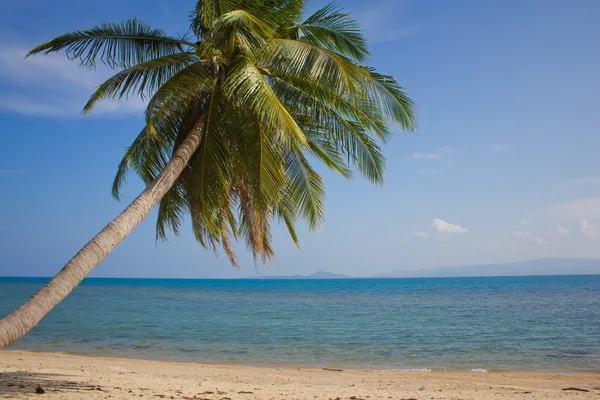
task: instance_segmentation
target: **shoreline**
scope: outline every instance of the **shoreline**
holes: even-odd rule
[[[84,398],[97,399],[165,398],[214,400],[261,399],[367,399],[477,399],[486,400],[511,398],[520,399],[597,399],[600,394],[600,373],[497,372],[479,373],[474,372],[410,371],[370,369],[327,369],[311,367],[283,368],[169,361],[160,361],[75,355],[34,351],[0,350],[0,398],[35,398],[38,384],[44,391],[43,398],[72,400]]]
[[[539,374],[582,375],[600,375],[600,367],[596,369],[546,369],[478,367],[474,368],[464,367],[407,367],[362,365],[357,364],[317,363],[272,362],[252,361],[231,361],[195,360],[171,358],[132,356],[128,355],[120,356],[89,352],[40,350],[34,349],[0,349],[0,353],[5,352],[10,352],[40,354],[54,354],[81,357],[108,359],[170,363],[189,364],[209,366],[242,367],[264,369],[294,370],[301,369],[313,369],[334,370],[339,369],[353,371],[378,371],[401,372],[439,373],[460,374],[464,373],[481,374],[492,373]]]

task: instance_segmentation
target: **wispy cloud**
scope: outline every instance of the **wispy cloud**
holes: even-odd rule
[[[488,149],[493,151],[502,152],[507,150],[509,146],[505,145],[496,144],[492,144],[487,146]]]
[[[0,38],[0,82],[2,89],[0,93],[0,110],[26,115],[62,117],[71,117],[80,115],[83,106],[96,87],[115,72],[105,67],[99,66],[96,71],[84,68],[80,68],[78,63],[70,61],[63,55],[59,54],[41,55],[24,59],[29,46],[8,44]],[[97,114],[139,114],[144,108],[144,103],[136,98],[129,101],[117,103],[101,102],[93,113]]]
[[[559,225],[556,229],[556,230],[560,235],[564,235],[563,236],[568,234],[568,229],[561,225]]]
[[[542,245],[547,243],[547,241],[539,237],[534,239],[534,243],[538,245]]]
[[[441,219],[434,219],[431,226],[435,230],[440,233],[452,233],[450,234],[465,233],[469,231],[467,229],[457,224],[451,223]]]
[[[580,233],[589,238],[595,238],[600,236],[600,227],[592,223],[588,220],[584,219],[580,221]]]
[[[522,220],[521,222],[520,220],[520,225],[523,226],[528,227],[532,226],[532,223],[528,221],[524,220]]]
[[[429,152],[415,152],[411,154],[408,158],[412,159],[421,160],[444,160],[443,168],[451,168],[453,163],[447,160],[450,158],[452,148],[448,145],[444,145],[442,146],[435,147],[435,151]]]
[[[440,157],[440,155],[436,153],[414,153],[409,157],[412,159],[439,159]]]

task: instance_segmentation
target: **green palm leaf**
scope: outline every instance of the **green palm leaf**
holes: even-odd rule
[[[125,68],[157,58],[182,52],[186,46],[194,47],[195,45],[187,41],[166,36],[162,30],[152,28],[147,24],[134,18],[120,23],[106,23],[87,30],[82,30],[64,34],[34,48],[28,53],[27,57],[39,53],[48,54],[54,52],[64,51],[70,60],[79,60],[82,66],[93,68],[98,59],[112,68]]]
[[[316,12],[302,23],[298,25],[299,30],[303,33],[303,39],[320,46],[360,62],[365,61],[369,55],[369,51],[367,46],[367,42],[363,35],[359,25],[356,21],[349,17],[349,14],[341,12],[341,8],[336,3],[331,3]]]
[[[231,102],[236,104],[240,107],[249,107],[269,127],[277,131],[280,139],[287,143],[296,142],[303,147],[307,144],[306,136],[298,124],[277,96],[258,68],[247,59],[242,59],[232,70],[229,75],[223,89],[225,94]]]
[[[136,95],[142,98],[156,91],[161,87],[175,75],[186,67],[198,62],[199,58],[193,53],[189,52],[183,52],[169,55],[137,64],[121,71],[100,85],[84,107],[84,113],[90,113],[97,102],[104,99],[119,99],[132,95]]]
[[[315,230],[319,228],[324,216],[325,190],[325,185],[319,174],[313,169],[304,156],[300,153],[290,152],[286,159],[286,173],[288,180],[288,195],[291,201],[297,205],[299,213],[307,222],[310,229]]]
[[[380,109],[384,111],[388,117],[398,124],[406,131],[411,132],[416,129],[416,124],[415,113],[416,105],[413,100],[407,96],[397,82],[392,76],[388,76],[377,73],[373,68],[367,67],[363,67],[369,75],[369,79],[364,80],[367,87],[370,92],[372,97],[378,101]]]

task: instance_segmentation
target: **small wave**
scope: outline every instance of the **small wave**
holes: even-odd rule
[[[486,373],[489,371],[485,369],[477,368],[479,369],[471,369],[471,372],[478,373]]]
[[[432,370],[427,368],[416,368],[410,369],[410,368],[408,369],[396,369],[396,371],[403,372],[432,372]]]

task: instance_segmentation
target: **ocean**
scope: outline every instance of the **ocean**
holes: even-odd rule
[[[471,370],[600,371],[600,275],[569,276],[399,279],[296,280],[250,280],[87,279],[34,329],[8,349],[54,351],[118,357],[292,367],[301,366],[443,370]],[[5,316],[25,301],[46,282],[46,278],[0,278],[0,317]]]

